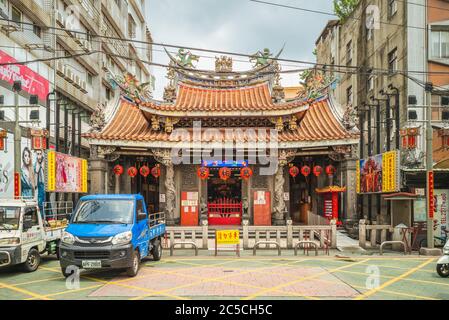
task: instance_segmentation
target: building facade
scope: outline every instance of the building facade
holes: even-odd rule
[[[336,100],[359,117],[359,128],[363,131],[360,142],[359,157],[363,159],[392,150],[401,150],[401,171],[402,191],[412,192],[426,188],[425,153],[426,147],[425,125],[427,104],[425,86],[426,82],[431,82],[435,89],[432,95],[434,137],[433,141],[435,173],[435,188],[443,191],[449,189],[447,182],[446,164],[449,154],[441,136],[440,129],[445,127],[449,115],[443,106],[449,103],[444,91],[449,81],[449,74],[444,74],[447,69],[447,62],[445,56],[447,24],[449,14],[447,2],[438,0],[424,0],[410,2],[389,0],[361,0],[353,12],[346,19],[329,21],[316,43],[318,63],[327,67],[327,72],[335,74],[338,81],[332,93]],[[359,217],[379,223],[391,223],[391,206],[389,201],[385,201],[381,194],[367,194],[359,196]],[[414,203],[420,211],[425,210],[425,205],[419,200]],[[407,145],[406,140],[412,135],[412,145]],[[416,208],[415,215],[426,216],[425,212],[418,214]]]
[[[170,225],[199,225],[203,220],[212,225],[238,225],[246,221],[255,225],[283,225],[290,219],[295,223],[311,224],[325,221],[332,216],[332,209],[341,221],[352,219],[355,212],[355,164],[353,150],[359,139],[357,130],[343,124],[341,111],[324,90],[313,100],[302,87],[286,91],[296,91],[292,98],[287,98],[279,82],[279,66],[269,52],[265,51],[254,58],[254,69],[244,72],[232,71],[232,59],[225,57],[217,58],[215,71],[199,71],[194,69],[192,62],[197,58],[182,48],[176,57],[170,55],[171,62],[168,74],[170,82],[165,90],[163,102],[145,98],[145,94],[129,88],[133,79],[124,80],[122,99],[115,104],[110,104],[104,114],[93,119],[99,124],[97,129],[85,135],[91,146],[91,192],[122,193],[142,192],[151,211],[165,211]],[[332,192],[339,194],[332,198]]]
[[[0,66],[0,95],[2,104],[6,106],[14,105],[14,95],[12,91],[13,80],[22,80],[19,105],[29,105],[29,96],[38,95],[38,102],[31,108],[20,108],[20,121],[29,121],[31,110],[39,111],[38,122],[23,123],[23,137],[22,148],[29,145],[29,127],[49,129],[51,145],[60,152],[85,158],[89,157],[89,144],[80,134],[91,129],[89,121],[92,114],[103,105],[118,98],[117,90],[109,80],[119,74],[131,73],[142,83],[154,81],[150,73],[150,66],[146,62],[152,62],[151,35],[145,17],[146,2],[138,0],[118,0],[112,1],[97,0],[0,0],[0,62],[9,63]],[[0,127],[8,130],[8,144],[10,152],[2,155],[9,161],[13,161],[13,129],[7,122],[0,122]],[[14,108],[4,109],[3,120],[8,121],[14,120]],[[2,169],[11,178],[11,166],[4,165]],[[50,123],[47,124],[47,103],[49,103]],[[23,66],[15,65],[14,62],[24,62],[29,61]],[[142,41],[139,44],[124,39]],[[32,118],[36,121],[36,113]],[[8,189],[4,186],[0,191]]]

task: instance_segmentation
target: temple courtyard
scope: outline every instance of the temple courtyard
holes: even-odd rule
[[[435,270],[436,259],[417,256],[402,256],[390,253],[383,256],[371,255],[351,255],[343,256],[336,251],[331,251],[329,256],[321,255],[317,257],[304,255],[294,256],[292,252],[285,251],[280,258],[275,251],[259,251],[256,257],[249,251],[243,251],[240,258],[229,252],[220,253],[218,257],[214,257],[212,251],[200,252],[199,256],[192,256],[192,251],[180,250],[171,257],[167,255],[159,262],[144,260],[138,277],[130,278],[119,272],[82,272],[79,282],[70,278],[67,284],[61,273],[58,261],[54,258],[45,258],[37,273],[24,274],[16,268],[0,270],[0,300],[39,300],[43,299],[58,300],[76,299],[87,300],[123,299],[130,300],[158,300],[162,299],[177,300],[223,299],[236,300],[272,299],[325,300],[332,299],[355,300],[442,300],[449,299],[449,281],[438,276]]]

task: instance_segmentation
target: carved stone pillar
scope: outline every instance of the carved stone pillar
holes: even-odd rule
[[[89,170],[90,180],[89,193],[94,194],[101,194],[105,193],[106,183],[107,185],[106,175],[108,168],[108,163],[105,159],[103,154],[98,151],[101,151],[98,146],[91,146],[91,155],[89,163]]]
[[[343,162],[342,163],[341,167],[343,175],[342,174],[343,179],[342,184],[347,187],[347,191],[344,195],[344,199],[346,211],[346,215],[345,220],[346,223],[357,222],[358,217],[357,206],[356,180],[356,165],[357,161],[354,159],[348,159]]]
[[[171,157],[171,151],[167,149],[154,149],[153,152],[154,158],[160,163],[164,165],[166,170],[165,177],[165,182],[166,202],[165,207],[166,219],[167,225],[175,225],[176,194],[175,177],[174,166]]]

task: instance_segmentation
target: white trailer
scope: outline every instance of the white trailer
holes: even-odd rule
[[[25,272],[33,272],[37,270],[41,261],[41,254],[58,254],[59,243],[73,210],[73,206],[71,202],[64,202],[44,203],[42,213],[36,200],[18,199],[0,199],[0,267],[21,265]]]

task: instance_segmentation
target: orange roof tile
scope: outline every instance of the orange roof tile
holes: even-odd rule
[[[269,87],[267,83],[247,87],[227,89],[217,89],[198,87],[182,83],[178,85],[179,90],[175,104],[158,104],[150,102],[143,102],[141,105],[148,108],[159,111],[184,112],[200,111],[203,112],[214,112],[218,111],[223,112],[242,111],[246,112],[261,111],[286,110],[308,104],[304,101],[296,101],[285,103],[273,103]]]
[[[140,109],[133,104],[123,100],[112,120],[100,133],[88,133],[83,136],[87,138],[101,140],[111,140],[153,142],[157,141],[164,142],[175,142],[183,140],[175,135],[171,136],[163,131],[153,131]],[[347,131],[335,117],[331,110],[327,98],[311,105],[300,125],[298,129],[294,131],[284,131],[279,134],[278,138],[280,142],[327,141],[350,139],[356,138],[356,135]],[[243,136],[237,136],[238,132],[234,132],[231,136],[222,140],[245,141],[254,141],[249,130],[243,130]],[[225,137],[224,128],[219,129],[223,137]],[[267,140],[270,140],[269,130],[267,127]],[[192,129],[186,129],[191,132]]]

